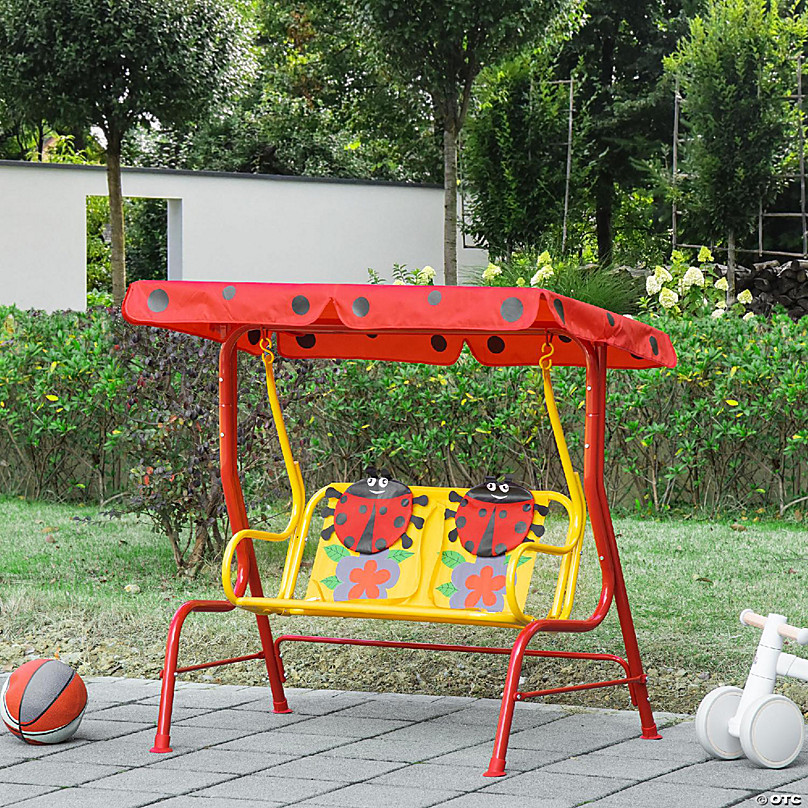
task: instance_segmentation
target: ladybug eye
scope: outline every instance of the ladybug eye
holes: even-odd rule
[[[492,492],[496,491],[497,487],[495,483],[492,482],[487,484],[487,489]]]
[[[389,481],[386,477],[381,477],[378,482],[380,487],[384,488],[388,485]]]
[[[372,487],[376,484],[376,480],[377,481],[375,477],[370,477],[367,479],[367,483],[369,487]]]
[[[509,485],[506,483],[502,483],[504,484],[500,484],[499,488],[500,490],[503,494],[507,494],[509,490]]]

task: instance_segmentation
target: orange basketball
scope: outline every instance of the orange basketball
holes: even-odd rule
[[[83,716],[87,701],[87,692],[83,680],[72,668],[56,659],[38,659],[27,662],[11,674],[4,684],[0,700],[0,714],[7,728],[17,737],[29,744],[50,744],[65,741],[75,733]]]

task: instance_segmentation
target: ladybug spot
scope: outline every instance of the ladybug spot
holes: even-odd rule
[[[507,550],[507,546],[504,544],[497,544],[494,549],[494,554],[498,556],[504,554]]]
[[[473,553],[474,551],[474,542],[470,540],[464,543],[464,547],[468,552]]]
[[[169,298],[167,293],[162,289],[154,289],[149,295],[147,301],[147,305],[150,310],[155,313],[159,313],[165,310],[169,304]]]
[[[609,312],[607,312],[607,319],[609,323],[610,327],[615,325],[615,320],[613,315]]]
[[[348,501],[348,497],[345,495],[343,495],[340,499],[341,504],[342,503],[346,503]]]
[[[403,527],[406,521],[404,517],[403,516],[399,516],[395,518],[394,523],[394,527],[399,528]]]
[[[402,537],[402,547],[406,549],[410,548],[413,544],[413,540],[407,535],[405,533]]]
[[[448,345],[447,341],[443,336],[439,335],[433,335],[430,341],[433,349],[438,352],[442,352],[446,350]]]
[[[368,299],[364,297],[357,297],[353,303],[352,308],[354,314],[358,317],[364,317],[368,314],[370,306]]]
[[[504,341],[501,337],[497,336],[490,336],[487,341],[487,346],[490,352],[496,354],[502,353],[504,351],[505,345]]]
[[[231,300],[235,296],[236,292],[236,288],[232,285],[228,285],[222,290],[222,295],[225,300]]]
[[[525,512],[529,512],[532,508],[531,504],[530,503],[526,503],[522,506],[522,510]]]
[[[380,550],[384,550],[387,546],[386,540],[382,538],[379,538],[375,543],[376,549],[382,551]]]
[[[307,314],[310,308],[310,304],[307,298],[302,295],[298,295],[293,298],[291,306],[294,313],[301,316]]]
[[[359,512],[363,514],[367,512],[368,509],[366,505],[360,505],[359,508]]]
[[[466,517],[462,516],[460,516],[456,518],[456,523],[457,527],[461,528],[465,527],[465,526],[467,522]]]
[[[508,322],[516,322],[523,315],[523,304],[517,297],[509,297],[501,305],[501,317]]]
[[[506,518],[507,514],[507,513],[505,509],[504,509],[500,511],[499,516],[501,518]]]
[[[527,523],[523,521],[515,523],[514,529],[516,533],[523,533],[527,531],[528,527]]]
[[[563,324],[565,324],[565,316],[564,307],[562,301],[556,298],[553,302],[554,307]]]
[[[335,518],[335,524],[342,525],[346,523],[348,519],[347,513],[339,513]]]
[[[344,541],[345,546],[349,548],[353,548],[355,541],[354,537],[347,537]]]
[[[659,349],[658,342],[655,336],[649,336],[649,342],[651,346],[653,353],[655,356],[659,354]]]
[[[410,502],[408,498],[405,498],[401,500],[401,505],[402,507],[406,507],[408,506]]]
[[[386,506],[382,506],[379,510],[379,513],[382,515],[386,514],[388,509],[387,508]]]
[[[483,508],[478,511],[480,517],[485,517],[487,514],[487,510]]]
[[[460,503],[461,506],[467,506],[468,504],[468,500],[464,498],[463,498]]]
[[[442,297],[440,290],[432,290],[429,294],[427,299],[429,304],[434,306],[440,304]]]

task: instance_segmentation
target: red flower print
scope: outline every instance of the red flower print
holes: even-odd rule
[[[503,588],[506,582],[506,575],[494,575],[493,566],[483,566],[478,575],[469,575],[466,579],[466,587],[470,591],[465,600],[465,608],[475,607],[482,599],[482,604],[486,607],[492,607],[497,601],[497,591]]]
[[[390,570],[378,569],[376,559],[369,559],[364,567],[352,569],[348,578],[356,585],[351,588],[348,599],[356,599],[364,597],[374,599],[380,597],[380,585],[384,584],[391,576]]]

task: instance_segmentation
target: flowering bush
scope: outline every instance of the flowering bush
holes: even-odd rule
[[[393,279],[393,285],[433,285],[436,274],[435,268],[427,265],[422,268],[407,269],[406,265],[395,263],[392,271]],[[369,282],[373,284],[384,284],[388,282],[376,271],[372,268],[368,268]]]
[[[646,277],[645,284],[646,297],[641,301],[641,309],[652,316],[663,313],[675,316],[697,316],[709,313],[712,318],[722,317],[727,311],[727,280],[717,268],[710,250],[701,246],[695,264],[691,264],[686,254],[679,250],[673,250],[669,267],[656,266],[654,272]],[[752,293],[745,289],[737,298],[737,303],[732,306],[732,311],[750,320],[755,315],[746,311],[746,306],[752,302]]]

